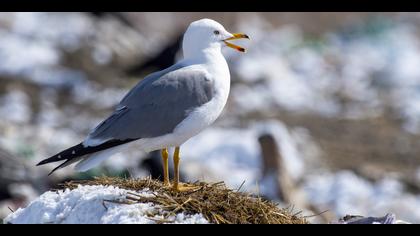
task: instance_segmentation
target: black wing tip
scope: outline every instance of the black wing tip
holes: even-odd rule
[[[64,167],[68,165],[69,162],[73,162],[79,158],[85,155],[93,153],[100,151],[120,145],[137,140],[135,139],[129,139],[125,140],[112,140],[97,146],[86,147],[81,143],[63,151],[51,157],[41,161],[36,166],[44,165],[47,164],[62,161],[66,161],[61,164],[50,172],[48,175],[49,176],[57,170]]]
[[[66,163],[62,163],[64,164],[61,164],[55,168],[51,171],[49,172],[48,176],[50,176],[56,171],[59,169],[61,169],[64,165]]]
[[[59,155],[54,155],[56,156],[53,156],[49,158],[43,160],[37,164],[35,165],[38,166],[39,166],[55,162],[59,161],[61,160],[56,160],[56,157]]]
[[[49,159],[46,159],[42,161],[35,165],[38,166],[39,166],[47,164],[54,162],[56,161],[52,160],[50,159],[52,158],[47,158]],[[57,168],[55,168],[47,175],[49,176],[53,174],[58,168],[59,170],[58,166]]]
[[[69,156],[69,152],[73,151],[74,149],[79,148],[81,147],[82,143],[79,143],[79,144],[69,148],[53,156],[43,160],[37,164],[35,165],[38,166],[39,166],[55,162],[57,162],[70,159],[70,158],[74,158],[74,155],[73,157],[71,153]]]
[[[49,172],[47,176],[51,176],[58,168],[53,169],[51,172]]]
[[[38,166],[44,165],[48,163],[47,161],[49,159],[47,159],[45,160],[44,160],[40,162],[37,164],[35,165]]]
[[[54,155],[53,157],[46,159],[42,161],[35,165],[38,166],[39,166],[55,162],[58,160],[52,160],[50,159],[55,157]],[[53,174],[56,170],[58,170],[61,165],[58,167],[53,169],[48,175],[49,176]]]

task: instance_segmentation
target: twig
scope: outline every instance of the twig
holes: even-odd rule
[[[184,209],[185,210],[183,206],[192,200],[191,198],[188,198],[186,201],[181,204],[180,204],[171,212],[173,212],[175,213],[181,209]]]
[[[154,221],[161,224],[166,223],[172,223],[176,222],[174,220],[162,219],[158,219],[147,217],[147,219]]]
[[[12,208],[8,206],[8,209],[13,213],[15,212],[11,209]]]
[[[108,211],[108,208],[105,204],[105,200],[103,200],[102,203],[103,207],[107,210],[105,211]]]
[[[307,216],[303,216],[303,218],[306,218],[304,219],[309,218],[319,216],[327,212],[329,212],[329,210],[325,210],[319,213]]]
[[[293,217],[298,217],[301,213],[302,215],[302,211],[300,211],[296,212],[296,213],[291,216]]]
[[[128,202],[113,200],[104,200],[103,199],[102,204],[107,211],[108,209],[108,207],[106,207],[105,202],[108,202],[118,204],[123,204],[130,205],[133,203]]]
[[[245,183],[247,181],[244,180],[239,187],[236,192],[239,192]]]

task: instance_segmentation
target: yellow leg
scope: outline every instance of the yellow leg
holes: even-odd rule
[[[180,155],[180,147],[176,147],[174,153],[174,178],[173,189],[176,191],[180,192],[195,191],[199,189],[201,187],[193,186],[189,186],[185,184],[181,184],[179,181],[179,173]]]
[[[180,152],[180,148],[178,147],[175,148],[173,159],[174,157],[174,180],[173,189],[179,191],[179,169],[180,155],[179,157]]]
[[[165,147],[165,149],[162,149],[161,153],[163,162],[164,180],[164,185],[169,186],[170,184],[169,177],[168,160],[169,156],[168,151]]]

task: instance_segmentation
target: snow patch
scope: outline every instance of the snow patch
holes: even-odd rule
[[[32,112],[30,105],[30,100],[29,96],[25,93],[19,90],[14,90],[1,97],[0,98],[0,116],[2,120],[7,121],[18,123],[25,123],[29,122],[30,118],[31,118]]]
[[[19,209],[4,219],[5,223],[20,224],[152,224],[156,222],[154,219],[163,219],[166,212],[158,205],[152,203],[122,204],[109,203],[103,200],[122,200],[128,191],[117,187],[109,186],[80,186],[73,190],[66,189],[55,192],[50,191],[43,194],[37,199],[29,204],[29,206],[23,209]],[[181,213],[165,219],[175,223],[191,223],[204,224],[209,222],[200,214],[192,215]],[[136,193],[145,196],[151,196],[152,192],[145,189]],[[149,216],[154,214],[153,218]]]
[[[304,189],[310,202],[319,207],[333,210],[338,216],[353,215],[382,215],[386,212],[393,212],[397,214],[397,218],[403,220],[410,222],[418,222],[420,218],[420,212],[415,210],[420,208],[420,197],[409,193],[404,192],[403,184],[396,179],[388,177],[375,183],[370,182],[358,176],[350,171],[340,171],[336,173],[326,173],[315,176],[309,176],[305,178]]]

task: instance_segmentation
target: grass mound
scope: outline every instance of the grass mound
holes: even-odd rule
[[[65,182],[61,187],[72,189],[76,188],[80,185],[94,185],[115,186],[127,190],[138,191],[147,188],[157,193],[152,197],[145,197],[137,195],[135,193],[127,195],[126,198],[130,203],[136,203],[151,202],[163,206],[164,210],[172,213],[185,212],[183,213],[194,214],[201,213],[209,222],[219,224],[306,224],[307,222],[304,217],[299,217],[298,214],[293,214],[287,209],[280,209],[275,203],[234,190],[228,189],[223,182],[211,184],[200,182],[191,184],[200,188],[192,192],[176,192],[164,186],[161,182],[153,180],[149,178],[141,179],[130,179],[110,177],[101,177],[90,180]]]

